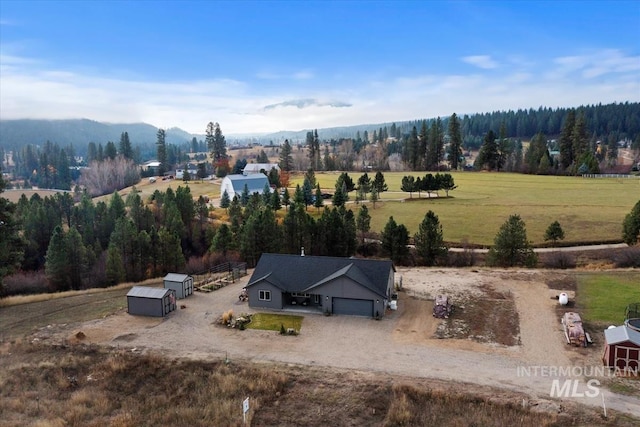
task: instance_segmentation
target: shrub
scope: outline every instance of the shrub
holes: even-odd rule
[[[556,251],[551,253],[550,253],[543,258],[542,262],[545,268],[561,269],[576,268],[576,262],[575,255],[566,252]]]
[[[631,247],[619,252],[615,253],[612,260],[617,268],[636,268],[640,267],[640,247]]]
[[[286,330],[283,324],[281,324],[280,330],[280,334],[283,335],[287,334],[286,333]]]
[[[4,287],[0,296],[1,297],[16,295],[24,295],[46,293],[52,291],[45,276],[44,270],[40,270],[38,271],[31,271],[19,272],[4,278]]]

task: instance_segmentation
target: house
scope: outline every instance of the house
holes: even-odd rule
[[[172,289],[175,293],[177,299],[182,299],[187,297],[193,294],[194,288],[194,282],[193,277],[185,274],[169,273],[163,278],[164,289]]]
[[[159,317],[163,317],[176,309],[176,301],[175,292],[171,289],[152,288],[148,287],[134,286],[127,294],[127,299],[128,313],[134,315],[138,315]]]
[[[226,191],[230,199],[237,195],[240,198],[246,185],[250,194],[255,193],[263,194],[266,185],[271,191],[273,191],[269,185],[268,179],[264,174],[258,173],[245,176],[240,174],[228,175],[224,177],[221,184],[220,193],[222,194]]]
[[[637,373],[640,365],[640,332],[626,325],[622,326],[612,327],[604,331],[605,341],[604,353],[602,358],[604,365],[613,368],[623,371],[628,370]]]
[[[161,162],[156,160],[151,160],[142,164],[141,167],[142,171],[154,171],[154,173],[157,173],[161,165]]]
[[[263,169],[266,174],[269,174],[272,169],[276,169],[279,173],[280,169],[279,164],[265,163],[250,163],[245,166],[243,170],[243,175],[248,175],[260,173]]]
[[[395,267],[391,261],[350,258],[276,254],[263,254],[260,259],[246,288],[249,299],[249,306],[253,308],[266,308],[279,310],[296,308],[301,306],[329,314],[342,314],[372,317],[382,317],[393,292]]]
[[[193,164],[188,164],[187,163],[186,168],[180,168],[176,169],[175,176],[176,179],[183,179],[184,177],[184,172],[186,171],[188,172],[191,179],[195,179],[197,174],[197,165]]]

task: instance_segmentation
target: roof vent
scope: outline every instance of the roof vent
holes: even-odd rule
[[[304,247],[301,247],[301,256],[304,257],[305,255],[304,251]]]

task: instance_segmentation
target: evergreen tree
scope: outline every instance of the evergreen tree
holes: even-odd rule
[[[335,207],[337,207],[344,206],[347,200],[347,195],[346,197],[344,190],[343,192],[344,184],[343,186],[337,187],[332,198],[332,202]]]
[[[108,158],[112,160],[116,158],[117,154],[117,149],[115,144],[111,141],[110,141],[106,143],[104,154],[105,158]]]
[[[415,178],[412,176],[405,176],[402,178],[401,185],[401,190],[405,192],[409,192],[410,194],[410,198],[412,198],[412,193],[417,190],[416,189]]]
[[[83,283],[90,268],[87,250],[82,242],[82,238],[78,231],[75,227],[71,227],[65,237],[65,243],[67,247],[67,279],[70,287],[75,290],[82,289]]]
[[[289,139],[285,139],[284,143],[281,148],[279,163],[279,166],[282,171],[289,172],[293,170],[293,165],[292,148],[288,140]]]
[[[46,276],[53,288],[59,291],[68,290],[70,286],[68,279],[69,256],[67,252],[67,244],[63,230],[60,226],[56,226],[51,237],[51,240],[46,254],[45,269]]]
[[[511,267],[518,266],[535,267],[537,261],[537,257],[530,243],[527,238],[525,224],[518,214],[514,214],[502,225],[494,240],[494,244],[489,251],[487,258],[487,263],[491,266]]]
[[[124,281],[126,277],[123,260],[118,247],[114,244],[110,244],[108,248],[105,270],[105,278],[107,286],[112,286]]]
[[[436,264],[438,259],[445,257],[447,253],[447,249],[444,243],[442,227],[437,216],[433,211],[429,210],[420,225],[419,229],[414,238],[415,242],[416,251],[425,265],[432,266]]]
[[[245,182],[242,193],[241,192],[240,202],[243,207],[247,206],[250,196],[249,190],[247,185]]]
[[[23,258],[24,242],[20,233],[20,227],[15,215],[16,209],[16,205],[5,198],[0,196],[0,297],[3,293],[2,290],[3,286],[2,284],[3,278],[12,273],[19,267]],[[2,177],[2,171],[0,167],[0,195],[4,190],[6,185]]]
[[[277,191],[273,191],[271,194],[270,199],[268,204],[274,212],[276,212],[281,209],[282,205],[281,203],[280,196]]]
[[[565,172],[576,160],[573,145],[573,139],[572,135],[574,131],[576,121],[575,116],[575,110],[569,109],[566,114],[559,140],[560,163]]]
[[[554,247],[558,240],[563,240],[565,236],[562,227],[558,221],[554,221],[554,222],[550,224],[546,231],[544,236],[544,240],[547,241],[551,240]]]
[[[162,226],[158,233],[158,264],[161,270],[161,274],[166,274],[171,271],[180,271],[184,266],[186,262],[181,247],[180,236],[176,233]]]
[[[624,242],[630,245],[634,245],[640,241],[640,199],[632,209],[630,213],[626,215],[623,224],[623,232],[622,234]]]
[[[166,137],[166,133],[164,129],[158,129],[157,136],[156,146],[158,162],[160,163],[158,170],[158,174],[162,176],[166,172],[169,170],[169,166],[167,163],[168,158],[167,157]]]
[[[225,189],[222,194],[221,196],[220,207],[225,209],[229,208],[231,201],[228,193],[226,189]]]
[[[233,237],[230,229],[227,224],[223,223],[218,229],[213,240],[212,245],[210,250],[220,252],[222,252],[224,258],[227,254],[227,253],[232,247],[232,241]]]
[[[313,199],[314,203],[313,203],[315,208],[316,207],[319,212],[320,208],[324,206],[321,189],[319,184],[317,184],[316,187],[315,194]]]
[[[584,111],[581,111],[577,117],[575,123],[571,136],[572,147],[574,159],[581,163],[577,165],[579,167],[583,162],[583,157],[589,150],[589,139]]]
[[[364,245],[366,233],[369,233],[370,227],[371,217],[366,206],[367,205],[362,205],[359,210],[358,215],[356,221],[356,228],[359,233],[360,231],[361,239],[361,244]]]
[[[285,207],[285,209],[287,209],[291,202],[291,200],[288,188],[285,187],[284,190],[282,197],[282,203]]]
[[[119,145],[119,154],[126,158],[131,159],[133,159],[133,149],[127,132],[122,132],[121,135]]]
[[[449,163],[452,170],[457,170],[459,167],[460,158],[462,154],[462,141],[461,127],[457,116],[454,112],[449,120],[448,128],[449,142],[449,148],[448,153],[449,159]]]
[[[379,200],[378,191],[376,187],[373,187],[371,190],[369,199],[372,203],[374,210],[376,206],[376,202]]]
[[[405,260],[409,252],[407,246],[409,242],[409,232],[403,224],[398,225],[391,215],[382,233],[382,250],[394,263],[400,263]]]
[[[417,129],[414,125],[407,141],[406,154],[406,161],[411,169],[412,170],[418,170],[422,158],[420,151],[420,143],[418,135]]]
[[[493,131],[489,130],[485,136],[484,141],[476,161],[476,168],[478,169],[499,170],[499,157],[498,146],[496,141],[496,137]]]
[[[378,194],[387,191],[388,189],[384,176],[382,172],[378,171],[376,173],[374,178],[372,187],[376,189]]]

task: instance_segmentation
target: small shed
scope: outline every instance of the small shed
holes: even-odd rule
[[[127,294],[128,313],[132,315],[138,315],[160,317],[164,317],[172,311],[176,310],[176,300],[175,293],[172,289],[152,288],[148,287],[134,286]]]
[[[605,345],[603,357],[603,362],[605,366],[622,370],[626,370],[638,372],[640,361],[640,332],[625,326],[618,326],[604,330],[605,341]]]
[[[164,288],[167,289],[171,289],[175,291],[176,298],[181,299],[185,298],[193,294],[194,288],[194,282],[193,277],[185,274],[169,273],[163,278]]]

